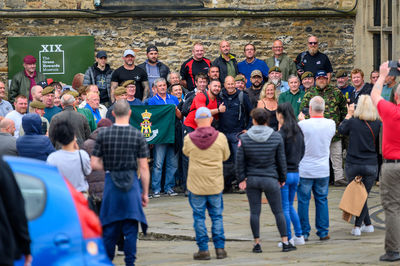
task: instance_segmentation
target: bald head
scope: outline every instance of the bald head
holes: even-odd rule
[[[7,133],[13,135],[15,130],[15,125],[13,120],[6,118],[5,118],[0,121],[0,132]]]
[[[220,42],[220,48],[221,54],[226,56],[229,55],[230,51],[230,46],[229,42],[228,42],[224,40]]]
[[[31,92],[33,99],[33,100],[42,101],[42,90],[43,90],[42,86],[38,85],[36,85],[31,88]]]

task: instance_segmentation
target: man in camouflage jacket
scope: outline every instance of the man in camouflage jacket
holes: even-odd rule
[[[347,113],[346,100],[340,90],[332,86],[328,85],[328,77],[325,71],[319,71],[316,75],[316,86],[308,90],[305,95],[300,106],[300,110],[302,111],[299,116],[306,116],[308,119],[308,114],[303,113],[308,108],[310,100],[315,96],[320,96],[324,99],[326,104],[325,107],[324,117],[335,121],[336,125],[336,133],[332,140],[330,148],[330,158],[332,162],[332,166],[334,171],[335,181],[335,186],[347,185],[347,183],[344,179],[343,175],[342,160],[342,140],[340,135],[337,130],[338,126],[345,117]]]

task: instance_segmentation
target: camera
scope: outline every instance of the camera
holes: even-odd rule
[[[389,65],[390,69],[390,70],[388,75],[391,76],[400,76],[400,71],[397,69],[400,68],[400,63],[397,61],[389,61],[388,67]]]

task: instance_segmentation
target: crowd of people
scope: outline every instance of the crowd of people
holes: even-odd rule
[[[334,71],[327,55],[319,51],[319,39],[311,35],[307,41],[308,51],[300,52],[294,61],[285,54],[282,40],[274,40],[272,47],[273,56],[264,61],[256,57],[256,47],[250,43],[244,46],[245,61],[238,62],[227,41],[220,41],[220,56],[213,61],[206,58],[202,43],[194,43],[191,57],[183,63],[179,72],[170,71],[169,67],[158,60],[158,48],[152,44],[146,49],[147,61],[135,66],[135,51],[128,49],[123,52],[123,66],[113,70],[107,62],[107,52],[97,51],[94,64],[84,73],[76,74],[71,86],[49,79],[36,70],[36,58],[30,55],[23,57],[24,69],[13,77],[7,94],[4,82],[0,82],[0,155],[16,155],[39,159],[56,166],[75,188],[88,198],[91,208],[99,214],[103,227],[106,250],[110,258],[114,257],[115,246],[125,243],[126,265],[132,265],[135,260],[138,221],[146,231],[147,223],[141,206],[147,206],[148,198],[159,198],[163,194],[176,197],[179,191],[187,197],[193,210],[194,224],[199,251],[194,254],[194,259],[210,259],[204,222],[206,207],[213,221],[213,238],[218,258],[225,258],[222,212],[222,192],[240,191],[247,194],[250,207],[250,222],[254,240],[253,252],[261,252],[259,218],[261,210],[261,193],[265,193],[274,215],[282,239],[279,245],[283,251],[292,251],[307,241],[310,234],[309,207],[312,191],[316,207],[316,230],[321,242],[329,239],[329,212],[327,199],[329,184],[344,186],[360,175],[368,193],[378,179],[382,163],[382,176],[391,176],[382,179],[382,201],[391,202],[400,157],[398,141],[388,141],[395,137],[394,122],[386,122],[392,113],[398,116],[397,105],[400,101],[400,87],[396,82],[396,77],[385,64],[378,70],[371,72],[369,83],[365,82],[364,72],[360,69]],[[162,105],[175,105],[175,142],[148,145],[140,132],[129,127],[130,105]],[[351,234],[358,236],[362,233],[374,231],[366,202],[361,214],[356,220]],[[386,253],[381,260],[399,260],[398,243],[400,236],[387,234]],[[391,213],[387,227],[397,228],[397,214]],[[298,199],[298,212],[292,207],[296,192]],[[383,207],[388,214],[393,210],[392,202]],[[138,187],[137,170],[142,184]]]

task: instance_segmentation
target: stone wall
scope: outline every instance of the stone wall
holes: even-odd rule
[[[355,0],[205,0],[198,2],[203,2],[204,6],[210,8],[238,8],[261,9],[269,8],[273,9],[284,8],[303,8],[324,7],[342,9],[346,9],[353,6]],[[0,0],[0,8],[3,9],[75,9],[95,9],[93,0]],[[109,1],[111,0],[104,0]]]
[[[160,56],[160,60],[166,63],[174,70],[179,70],[180,64],[191,56],[191,49],[194,42],[202,41],[205,46],[207,58],[213,59],[218,57],[220,40],[225,39],[231,42],[231,51],[237,55],[239,61],[243,60],[243,46],[250,41],[256,45],[258,58],[265,59],[272,54],[270,47],[275,38],[279,38],[284,42],[287,53],[293,58],[300,52],[306,49],[306,37],[312,33],[320,38],[320,50],[329,56],[335,70],[340,68],[351,69],[354,63],[354,42],[353,38],[354,26],[354,17],[253,17],[239,17],[235,18],[223,17],[206,18],[202,17],[182,17],[154,18],[55,18],[0,18],[1,35],[0,44],[0,69],[4,71],[0,74],[0,78],[5,79],[7,75],[7,36],[60,36],[91,35],[95,36],[95,49],[108,51],[110,64],[115,68],[122,64],[121,56],[125,49],[131,48],[137,52],[136,64],[141,63],[146,59],[145,52],[146,46],[152,43],[158,45]],[[278,0],[270,2],[282,2]]]

